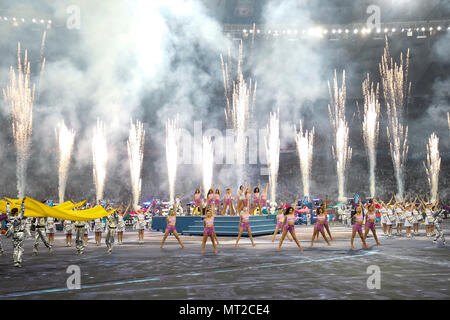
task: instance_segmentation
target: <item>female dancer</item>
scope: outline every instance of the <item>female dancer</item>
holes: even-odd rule
[[[104,230],[104,226],[103,222],[101,218],[98,218],[94,220],[94,224],[95,240],[97,246],[100,246],[101,244],[102,233]]]
[[[54,218],[52,217],[48,217],[46,223],[46,232],[49,243],[52,245],[54,244],[54,235],[56,230]]]
[[[214,204],[217,211],[220,211],[221,202],[220,199],[221,195],[220,188],[217,188],[214,196]]]
[[[389,211],[389,207],[393,199],[394,195],[393,194],[389,202],[386,205],[381,199],[378,203],[380,206],[381,219],[380,223],[381,222],[384,235],[387,236],[388,234],[388,222],[390,222],[388,213]],[[374,198],[374,203],[376,203],[376,201]]]
[[[73,223],[71,220],[64,220],[64,230],[66,237],[66,247],[71,247],[72,245],[72,233],[74,228]]]
[[[412,213],[413,217],[413,229],[414,235],[419,235],[419,223],[423,218],[419,208],[420,208],[420,203],[418,208],[415,204],[418,197],[419,196],[416,196],[416,200],[414,201],[414,205]]]
[[[251,232],[251,229],[249,223],[249,214],[248,209],[249,208],[245,207],[244,208],[240,213],[240,219],[239,232],[238,236],[236,240],[235,247],[237,247],[242,234],[244,230],[247,230],[249,236],[253,247],[254,246],[255,246]]]
[[[282,244],[288,232],[290,232],[292,236],[300,250],[302,252],[303,250],[296,236],[295,231],[295,222],[296,218],[294,209],[293,208],[288,206],[285,211],[285,217],[283,223],[283,232],[280,241],[278,249],[279,252],[281,249]],[[297,203],[298,199],[297,198],[294,205]]]
[[[182,248],[185,248],[176,230],[175,223],[176,225],[176,215],[177,205],[175,202],[174,208],[170,208],[169,210],[169,214],[167,217],[167,225],[161,244],[160,248],[162,251],[166,238],[168,237],[169,233],[173,233],[174,237],[175,236]]]
[[[386,222],[388,231],[388,236],[391,237],[392,235],[392,227],[395,222],[396,224],[397,216],[395,210],[395,204],[393,205],[389,205],[388,208],[388,221]],[[395,200],[395,197],[394,198]]]
[[[352,230],[351,245],[351,249],[355,249],[353,244],[356,233],[357,231],[362,241],[364,247],[367,249],[368,247],[365,241],[365,238],[362,233],[363,216],[362,212],[361,199],[359,202],[359,206],[355,208],[354,222]]]
[[[122,205],[120,210],[119,208],[119,210],[117,218],[118,220],[117,228],[117,232],[118,244],[121,245],[123,244],[123,233],[125,229],[125,224],[123,216],[126,214],[130,206],[130,204],[129,203],[125,210],[122,209],[123,208]]]
[[[239,189],[237,192],[237,201],[236,212],[239,213],[242,209],[244,207],[245,197],[244,192],[244,188],[242,184],[239,188]]]
[[[334,239],[333,238],[330,231],[328,223],[329,218],[327,212],[327,198],[326,201],[324,205],[323,212],[324,210],[325,217],[324,226],[330,238],[330,241]],[[318,233],[317,236],[318,238]]]
[[[267,198],[268,188],[268,184],[266,184],[266,187],[262,190],[259,203],[260,204],[260,208],[263,207],[267,207]]]
[[[425,217],[425,221],[426,231],[427,237],[431,237],[433,233],[434,221],[432,209],[433,207],[433,203],[426,203],[422,201],[423,200],[419,198],[422,208],[424,211],[426,216]]]
[[[219,253],[218,252],[214,240],[215,231],[214,233],[214,218],[213,213],[211,209],[207,209],[206,216],[204,220],[203,219],[204,226],[204,230],[202,244],[202,249],[201,253],[204,254],[207,238],[210,237],[214,250],[215,254]]]
[[[206,205],[206,209],[208,209],[211,205],[212,204],[214,203],[214,185],[213,188],[209,190],[207,194]]]
[[[248,208],[246,209],[250,208],[251,204],[251,184],[249,189],[249,187],[246,188],[244,193],[245,197],[244,207]],[[253,212],[250,213],[253,215]]]
[[[373,200],[373,204],[369,206],[368,207],[368,213],[365,217],[365,230],[364,239],[366,239],[369,232],[369,230],[371,230],[377,245],[380,245],[376,234],[376,230],[375,223],[376,219],[375,206],[376,202],[374,198]]]
[[[405,223],[406,233],[407,237],[411,238],[412,237],[411,228],[412,227],[415,220],[415,218],[413,215],[413,211],[415,207],[415,201],[417,199],[413,199],[415,200],[413,201],[406,205],[404,213],[405,215]]]
[[[231,187],[226,189],[226,195],[225,193],[224,198],[223,203],[224,201],[223,208],[221,215],[223,216],[226,211],[226,210],[228,207],[230,211],[230,215],[234,215],[235,214],[233,206],[232,191],[232,186],[229,186]]]
[[[203,208],[202,206],[201,195],[201,187],[200,185],[200,189],[196,189],[196,190],[193,197],[194,205],[194,210],[192,211],[198,210],[199,213],[201,213]]]
[[[327,216],[324,208],[326,208],[328,203],[328,196],[326,196],[324,205],[318,208],[317,209],[317,221],[315,225],[314,224],[314,229],[312,238],[311,243],[311,248],[313,245],[315,236],[318,240],[318,238],[320,232],[327,243],[329,247],[331,245],[326,236],[324,232],[324,227]]]
[[[260,199],[260,185],[257,185],[259,186],[254,188],[253,197],[253,203],[252,212],[254,212],[258,207],[261,212]]]
[[[138,231],[138,242],[139,244],[143,244],[144,242],[144,234],[146,223],[145,216],[141,209],[139,208],[136,213],[136,222],[135,227]]]
[[[282,231],[282,227],[285,216],[284,215],[283,209],[281,206],[277,208],[278,212],[278,213],[276,217],[277,221],[276,228],[273,235],[272,240],[272,242],[274,242],[276,235],[281,228]],[[292,242],[293,240],[289,233],[287,233],[287,235],[288,239]]]
[[[404,214],[405,208],[404,208],[406,197],[405,197],[402,203],[396,203],[396,209],[395,209],[397,216],[397,220],[396,229],[397,233],[396,234],[397,236],[401,236],[402,234],[402,230],[405,220],[405,216]]]

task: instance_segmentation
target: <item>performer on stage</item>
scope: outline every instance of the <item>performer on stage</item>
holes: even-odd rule
[[[48,240],[51,246],[52,245],[54,244],[54,236],[56,231],[55,220],[53,217],[47,217],[46,226],[45,230],[47,235]]]
[[[77,252],[78,255],[82,255],[84,251],[85,245],[85,235],[86,221],[76,221],[75,223],[76,235],[76,239],[75,243]]]
[[[12,237],[13,245],[13,251],[14,267],[22,267],[22,256],[24,251],[23,247],[24,241],[24,237],[26,218],[24,218],[25,203],[25,198],[23,198],[20,211],[16,208],[10,209],[10,204],[7,200],[6,213],[8,220],[11,224],[6,234],[6,237]]]
[[[260,207],[260,208],[265,207],[267,207],[267,200],[268,188],[268,184],[265,185],[267,186],[263,189],[262,190],[260,198],[260,203],[259,201]]]
[[[204,230],[202,244],[202,249],[201,253],[204,254],[207,238],[210,237],[214,250],[215,254],[219,253],[218,252],[214,240],[214,218],[213,213],[211,209],[207,209],[206,216],[203,221],[204,225]]]
[[[283,210],[283,209],[281,206],[277,208],[278,212],[278,213],[276,217],[277,221],[276,228],[273,235],[272,240],[273,243],[275,239],[275,238],[278,233],[278,231],[281,229],[282,232],[283,228],[282,228],[285,216]],[[287,233],[287,235],[288,239],[292,242],[293,240],[289,233]]]
[[[315,237],[317,237],[317,239],[320,232],[327,243],[329,247],[331,245],[326,236],[324,232],[324,227],[327,216],[325,212],[328,202],[328,196],[326,196],[324,205],[320,206],[322,207],[317,208],[317,220],[315,226],[314,224],[314,229],[312,238],[311,243],[311,248],[313,245]]]
[[[407,202],[404,213],[405,215],[405,223],[406,233],[407,237],[412,238],[412,234],[411,229],[413,225],[415,222],[415,218],[413,214],[413,210],[415,209],[415,202],[417,198],[416,198],[408,204]]]
[[[63,226],[66,237],[66,247],[71,247],[72,245],[72,234],[74,226],[73,227],[73,222],[70,220],[64,220]]]
[[[413,229],[414,235],[419,235],[419,224],[422,219],[423,221],[423,217],[420,211],[420,203],[418,207],[417,207],[414,202],[414,207],[412,212],[413,216]],[[418,196],[416,196],[416,199],[418,199]]]
[[[436,210],[434,214],[433,215],[434,220],[434,224],[436,231],[436,233],[433,243],[437,243],[439,239],[441,239],[443,244],[446,245],[445,238],[441,225],[441,224],[443,220],[445,210],[444,209],[438,210],[438,208],[436,208]]]
[[[380,245],[380,242],[379,242],[377,237],[375,224],[376,220],[376,214],[375,209],[376,201],[377,200],[373,199],[373,204],[369,206],[368,207],[368,213],[365,217],[365,230],[364,239],[367,239],[368,234],[371,230],[377,245]]]
[[[249,211],[249,209],[251,206],[251,185],[250,185],[245,189],[244,196],[245,194],[244,207],[246,207]],[[253,212],[250,213],[253,215]]]
[[[396,223],[396,229],[397,233],[396,234],[397,236],[401,236],[402,234],[402,230],[405,220],[405,213],[404,215],[405,207],[406,196],[401,204],[397,202],[396,201],[395,212],[397,216]]]
[[[94,220],[94,224],[95,240],[97,246],[99,246],[101,245],[102,233],[104,230],[104,224],[101,218],[98,218]]]
[[[245,202],[244,186],[242,184],[239,188],[239,189],[237,192],[237,198],[236,213],[239,214],[244,206]]]
[[[295,221],[296,219],[294,207],[298,200],[299,199],[296,199],[294,205],[293,203],[293,207],[287,207],[285,211],[285,218],[283,222],[283,232],[280,241],[278,249],[279,252],[281,249],[282,244],[288,232],[292,235],[292,237],[295,241],[301,252],[303,251],[303,250],[296,236],[295,231]]]
[[[356,233],[357,231],[363,243],[363,247],[367,249],[368,247],[365,241],[365,238],[362,233],[363,215],[362,211],[361,200],[359,200],[359,206],[355,208],[354,222],[353,227],[351,241],[351,249],[355,249],[353,244]]]
[[[214,185],[213,188],[208,190],[206,201],[206,209],[207,209],[212,205],[210,204],[214,203],[214,189],[213,191]]]
[[[194,210],[192,211],[198,210],[199,214],[200,212],[200,215],[203,209],[201,197],[201,187],[200,185],[200,189],[196,189],[196,190],[193,197],[194,205]]]
[[[230,215],[234,215],[235,214],[233,206],[232,190],[232,186],[229,187],[231,188],[227,188],[224,196],[223,203],[223,207],[221,215],[223,216],[226,211],[227,207],[229,209],[230,213]]]
[[[138,242],[139,244],[143,244],[144,242],[144,235],[146,223],[145,218],[145,216],[141,209],[139,208],[136,213],[135,218],[135,229],[139,230],[138,231]]]
[[[169,210],[169,214],[167,217],[167,225],[161,244],[160,248],[162,251],[166,238],[168,237],[169,233],[172,233],[175,237],[183,249],[185,248],[180,238],[178,233],[177,233],[175,225],[176,225],[176,213],[177,205],[175,202],[174,208],[170,208]]]
[[[251,212],[254,212],[258,207],[261,211],[260,200],[260,185],[257,185],[259,186],[254,188],[253,199],[253,204]]]
[[[49,243],[47,238],[44,233],[45,232],[46,222],[44,217],[39,217],[41,218],[36,218],[35,223],[35,236],[33,250],[33,255],[37,255],[38,253],[38,249],[39,241],[40,239],[49,250],[51,253],[52,249],[52,245]]]
[[[125,224],[123,216],[127,213],[130,206],[130,204],[129,203],[125,210],[123,210],[123,206],[121,204],[121,207],[118,212],[117,221],[118,221],[117,226],[117,230],[118,244],[121,245],[123,244],[123,235],[125,228]]]
[[[244,207],[242,211],[240,213],[239,232],[238,236],[236,240],[235,247],[237,247],[242,234],[245,229],[247,231],[251,241],[253,247],[254,246],[255,246],[251,232],[250,224],[249,223],[249,219],[250,215],[247,207]]]
[[[434,205],[434,204],[430,202],[425,204],[426,203],[419,198],[420,201],[423,209],[424,209],[425,213],[425,221],[426,231],[427,237],[432,237],[434,232],[434,219],[432,209]]]
[[[217,211],[218,212],[220,212],[221,200],[220,201],[221,195],[220,188],[216,188],[215,194],[214,197],[214,204]]]
[[[107,216],[106,224],[107,226],[107,231],[105,239],[106,247],[107,245],[107,253],[111,255],[113,247],[114,246],[116,230],[117,228],[117,220],[118,222],[117,216],[118,216],[116,212],[113,212],[113,213]]]

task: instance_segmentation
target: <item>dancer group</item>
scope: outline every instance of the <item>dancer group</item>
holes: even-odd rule
[[[387,204],[379,199],[373,199],[363,205],[360,199],[355,205],[352,215],[352,233],[350,243],[351,249],[355,249],[354,244],[354,239],[358,233],[364,248],[368,248],[367,241],[368,232],[372,232],[376,245],[380,245],[376,230],[377,211],[381,217],[381,224],[384,235],[390,237],[392,233],[393,224],[396,223],[396,235],[402,235],[403,225],[406,229],[406,236],[412,238],[413,234],[418,236],[420,220],[424,219],[427,237],[435,236],[434,243],[440,240],[445,244],[445,240],[441,225],[445,210],[450,208],[439,204],[439,198],[432,202],[425,200],[418,196],[408,202],[406,197],[401,201],[396,200],[394,194]],[[267,187],[260,193],[260,185],[253,190],[253,201],[249,192],[251,185],[241,185],[237,193],[237,203],[234,209],[231,187],[226,189],[221,208],[220,189],[210,189],[205,200],[201,198],[201,187],[196,190],[193,197],[194,211],[198,211],[203,217],[204,228],[201,249],[201,254],[205,252],[206,243],[209,237],[212,244],[214,253],[218,253],[217,247],[219,243],[214,226],[214,216],[223,216],[227,209],[231,215],[239,215],[239,232],[235,244],[236,248],[243,233],[247,232],[252,245],[255,246],[250,227],[250,215],[261,213],[263,208],[267,207]],[[12,237],[14,266],[21,267],[22,261],[24,240],[31,236],[31,227],[35,228],[33,255],[37,255],[41,241],[51,252],[54,244],[54,235],[56,231],[55,219],[51,217],[45,218],[28,218],[24,216],[25,208],[25,197],[19,211],[17,207],[10,209],[10,204],[7,198],[6,213],[0,215],[0,222],[7,220],[9,227],[5,237]],[[123,234],[125,230],[125,218],[131,205],[126,206],[122,203],[108,216],[90,221],[63,221],[63,227],[66,237],[66,246],[72,246],[72,233],[76,234],[75,245],[77,254],[82,255],[88,240],[88,234],[91,229],[95,232],[95,242],[97,246],[101,245],[102,233],[106,231],[105,241],[108,254],[111,254],[117,236],[119,245],[123,245]],[[281,231],[278,250],[280,250],[286,237],[291,241],[295,241],[300,251],[303,251],[295,231],[297,198],[293,204],[278,206],[276,217],[277,224],[272,237],[273,243],[277,234]],[[328,224],[329,218],[327,213],[328,201],[327,195],[324,202],[315,210],[317,214],[310,246],[314,247],[314,242],[321,235],[329,247],[333,239]],[[174,205],[168,211],[166,228],[160,246],[161,251],[168,236],[173,233],[182,248],[186,248],[176,230],[176,223],[179,201],[175,201]],[[134,227],[138,232],[138,244],[144,243],[144,233],[147,223],[148,211],[138,207],[133,217]],[[105,202],[98,203],[106,207],[107,211],[112,211],[113,207]],[[86,204],[78,209],[88,209],[90,205]],[[0,254],[4,253],[0,237]],[[219,195],[216,199],[214,194]]]

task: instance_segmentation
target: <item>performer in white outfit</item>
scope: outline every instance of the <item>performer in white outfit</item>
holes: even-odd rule
[[[101,245],[102,232],[104,231],[104,227],[103,220],[100,218],[98,218],[94,220],[94,228],[96,245],[99,246]]]
[[[422,214],[421,213],[418,208],[414,205],[413,212],[412,210],[413,220],[413,229],[414,235],[419,235],[419,224],[421,220],[423,220]]]
[[[74,221],[68,220],[64,220],[63,227],[66,237],[66,247],[71,247],[72,245],[72,235],[74,227],[73,222]]]
[[[50,245],[53,245],[54,243],[54,237],[56,230],[55,219],[52,217],[48,217],[46,223],[46,232]]]
[[[146,224],[145,215],[142,211],[142,210],[139,206],[139,208],[136,213],[135,218],[135,229],[139,230],[138,231],[138,243],[142,244],[143,242],[144,244],[144,233]]]

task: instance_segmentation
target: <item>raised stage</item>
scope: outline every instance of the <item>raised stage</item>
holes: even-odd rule
[[[200,216],[177,216],[176,225],[176,229],[179,234],[188,235],[203,235],[203,221],[204,217]],[[252,236],[257,236],[273,234],[276,227],[276,215],[266,215],[262,216],[250,216],[250,224]],[[215,231],[218,236],[237,236],[239,232],[239,216],[216,216],[214,220],[215,224]],[[167,221],[166,217],[152,217],[152,230],[155,230],[163,232],[165,231]],[[247,231],[244,231],[242,236],[248,236]]]

